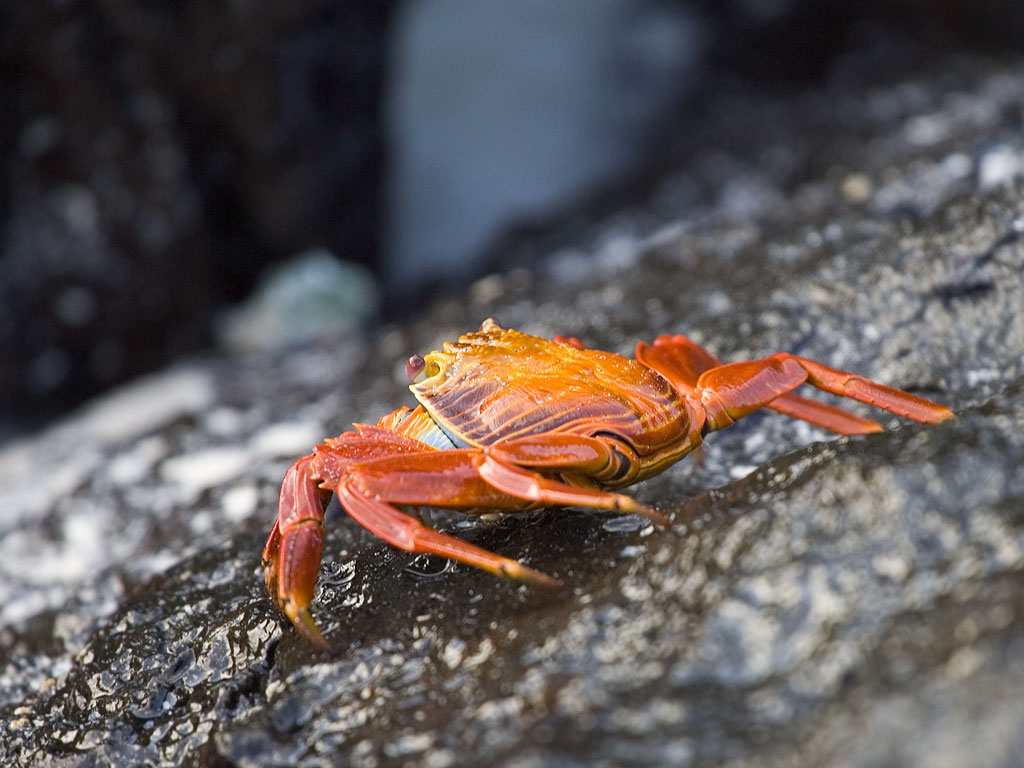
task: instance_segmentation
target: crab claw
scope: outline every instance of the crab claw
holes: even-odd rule
[[[324,493],[319,489],[312,470],[312,458],[308,456],[294,463],[287,472],[280,491],[278,519],[269,537],[262,556],[267,591],[299,632],[320,650],[326,650],[328,645],[308,610],[316,583],[323,544]]]

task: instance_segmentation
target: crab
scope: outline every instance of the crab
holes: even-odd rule
[[[354,430],[324,441],[288,468],[280,491],[278,516],[267,541],[262,560],[268,592],[296,629],[320,650],[328,646],[310,613],[323,548],[325,508],[333,493],[356,523],[403,551],[438,555],[509,578],[557,588],[562,582],[527,566],[434,529],[399,507],[441,507],[475,512],[518,511],[549,505],[589,507],[643,516],[662,526],[669,521],[655,509],[614,491],[659,473],[699,447],[707,434],[724,428],[757,409],[768,408],[847,436],[882,431],[881,424],[832,405],[791,393],[804,383],[924,423],[937,423],[954,415],[948,408],[912,394],[793,354],[779,353],[761,359],[724,364],[684,335],[665,335],[636,347],[635,359],[587,348],[573,337],[542,338],[499,326],[490,318],[480,328],[422,357],[415,355],[405,364],[418,407],[402,407],[382,417],[376,425],[354,424]]]

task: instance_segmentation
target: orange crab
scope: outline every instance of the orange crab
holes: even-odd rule
[[[683,335],[661,336],[652,344],[638,343],[635,360],[585,347],[576,339],[556,336],[552,341],[504,328],[489,318],[475,331],[423,357],[412,356],[406,366],[419,407],[403,407],[381,418],[377,425],[360,425],[319,445],[289,468],[281,487],[278,516],[262,554],[267,590],[296,628],[319,649],[327,646],[309,611],[321,557],[325,506],[334,492],[349,515],[374,534],[405,551],[440,555],[504,576],[557,587],[561,582],[522,564],[434,530],[395,507],[405,505],[453,508],[474,512],[523,510],[543,505],[575,505],[643,515],[661,524],[667,522],[659,512],[627,496],[609,491],[657,474],[698,447],[707,433],[727,427],[753,411],[766,407],[846,435],[881,431],[881,425],[837,407],[790,393],[804,383],[928,424],[951,418],[951,410],[912,394],[790,354],[775,354],[759,360],[724,364]]]

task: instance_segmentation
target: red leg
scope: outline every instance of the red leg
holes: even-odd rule
[[[332,492],[326,488],[334,487],[353,464],[380,457],[412,452],[432,451],[430,447],[412,438],[378,426],[355,425],[358,432],[347,432],[316,447],[311,455],[298,460],[290,467],[283,480],[280,492],[278,517],[269,535],[263,554],[263,563],[267,591],[300,632],[319,648],[326,648],[326,643],[307,610],[315,588],[322,551],[324,512]]]
[[[567,435],[515,439],[482,453],[476,449],[438,450],[384,426],[355,425],[358,432],[348,432],[325,442],[290,468],[281,487],[279,515],[263,553],[267,589],[295,626],[317,647],[327,647],[309,612],[323,544],[323,519],[327,496],[324,489],[333,488],[350,516],[374,534],[407,551],[441,555],[501,575],[556,587],[560,582],[519,563],[431,529],[391,504],[519,510],[536,503],[581,505],[642,514],[660,523],[667,522],[660,514],[628,497],[554,480],[517,465],[521,464],[588,476],[631,467],[632,450],[626,445],[612,446],[601,439]],[[410,413],[388,415],[401,430]]]
[[[270,534],[263,555],[263,564],[267,589],[280,608],[302,634],[318,648],[326,649],[326,643],[308,611],[317,577],[323,542],[323,520],[327,496],[318,488],[313,469],[313,456],[307,456],[294,463],[287,472],[280,491],[279,516]]]
[[[508,494],[538,503],[601,508],[626,514],[637,514],[663,525],[669,524],[667,519],[656,510],[640,503],[626,495],[571,485],[553,480],[523,468],[500,461],[486,453],[478,458],[478,472],[488,483]]]
[[[676,389],[682,392],[693,392],[698,379],[703,372],[722,364],[720,360],[682,334],[658,336],[651,345],[640,341],[637,345],[635,356],[638,361],[659,373],[671,382]],[[784,394],[765,406],[790,417],[801,419],[841,434],[864,434],[882,431],[882,426],[873,420],[867,419],[835,406],[792,394]],[[586,348],[574,337],[555,336],[554,340],[569,344],[580,349]]]
[[[337,490],[340,502],[354,520],[368,530],[394,546],[410,552],[434,554],[453,559],[498,575],[519,579],[551,587],[561,586],[561,582],[529,567],[425,526],[416,519],[405,514],[379,498],[372,497],[356,485],[363,479],[357,471],[352,480],[342,483]]]
[[[693,392],[699,377],[703,372],[722,364],[718,359],[683,335],[660,335],[651,345],[640,341],[636,348],[635,356],[638,361],[662,375],[680,392]]]
[[[573,470],[582,472],[588,477],[599,480],[624,474],[638,459],[631,447],[616,440],[614,449],[607,439],[564,433],[553,433],[540,435],[530,435],[498,442],[485,449],[495,459],[525,467]]]
[[[882,425],[873,420],[861,417],[834,405],[788,393],[767,404],[768,408],[791,417],[801,419],[839,434],[850,435],[875,433],[883,431]]]
[[[487,448],[476,460],[479,474],[492,486],[512,496],[540,503],[602,508],[628,514],[637,514],[663,525],[668,524],[668,520],[654,509],[638,502],[629,496],[571,484],[547,477],[529,468],[544,468],[562,473],[578,472],[585,477],[615,479],[625,470],[638,466],[638,460],[631,448],[621,443],[612,444],[602,439],[569,434],[527,436],[497,443]]]
[[[476,449],[457,449],[406,454],[376,459],[348,467],[355,483],[367,494],[398,504],[464,508],[480,506],[491,508],[521,509],[530,503],[586,506],[642,515],[664,523],[664,518],[654,510],[625,495],[560,482],[518,465],[570,472],[578,470],[588,476],[609,465],[616,466],[624,459],[600,439],[571,435],[549,435],[514,439],[490,446],[482,452]],[[633,452],[625,445],[615,448],[623,453]]]
[[[356,464],[350,468],[351,487],[366,496],[405,506],[428,506],[454,508],[484,507],[490,509],[520,510],[530,505],[527,501],[509,495],[488,484],[478,473],[474,461],[480,450],[470,448],[439,451],[427,451],[384,457]]]
[[[808,383],[818,388],[831,393],[860,401],[921,423],[937,423],[950,418],[954,415],[950,409],[910,393],[878,383],[858,375],[830,368],[813,360],[800,357],[792,357],[808,371]]]
[[[906,392],[880,384],[854,374],[830,368],[807,358],[781,353],[756,361],[746,361],[719,366],[705,371],[698,380],[696,389],[707,412],[710,429],[721,429],[753,411],[763,407],[806,382],[825,391],[857,400],[923,423],[936,423],[954,415],[949,409]]]
[[[586,346],[576,337],[570,337],[559,335],[555,335],[552,339],[553,341],[569,345],[579,350],[585,350]]]
[[[683,335],[665,336],[657,338],[651,346],[642,342],[637,345],[636,357],[640,362],[662,374],[679,390],[685,392],[694,392],[699,378],[706,371],[723,365],[718,359]],[[787,393],[779,396],[763,406],[792,417],[801,419],[841,434],[863,434],[882,431],[882,426],[875,421],[859,416],[839,407]]]
[[[489,448],[485,453],[469,448],[386,457],[351,466],[349,479],[338,485],[339,498],[348,513],[364,527],[399,548],[452,558],[494,573],[551,585],[555,580],[518,563],[423,526],[418,521],[395,508],[391,504],[494,509],[522,509],[536,503],[597,507],[644,515],[664,525],[667,521],[659,513],[627,496],[562,483],[510,463],[513,459],[564,470],[587,469],[599,461],[602,466],[616,457],[601,440],[560,434],[540,440],[518,439]]]
[[[352,465],[375,459],[413,453],[434,452],[438,450],[413,438],[380,427],[356,424],[357,432],[347,432],[335,438],[327,439],[324,444],[314,448],[313,454],[316,460],[317,474],[324,487],[332,488],[339,483]]]
[[[327,439],[325,443],[333,452],[342,454],[355,460],[377,456],[402,452],[429,450],[433,448],[410,435],[378,425],[355,424],[356,432],[346,432],[336,438]]]

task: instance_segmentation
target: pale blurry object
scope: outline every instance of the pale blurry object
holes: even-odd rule
[[[217,331],[219,342],[229,349],[244,352],[279,348],[288,345],[314,343],[350,333],[376,311],[378,300],[378,285],[369,270],[357,264],[341,261],[325,249],[313,249],[299,255],[270,271],[246,302],[225,311],[218,320]]]

